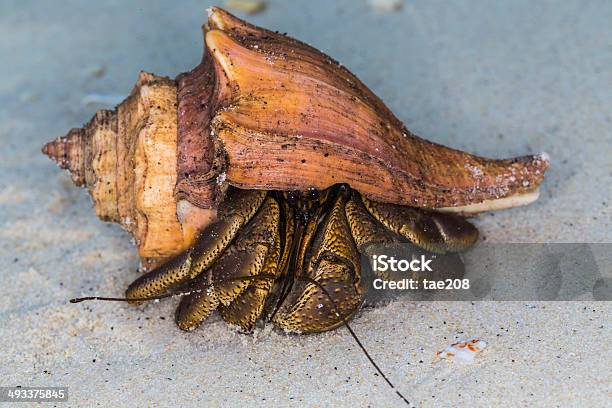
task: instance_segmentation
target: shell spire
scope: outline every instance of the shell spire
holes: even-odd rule
[[[56,139],[45,144],[42,149],[42,152],[56,162],[60,168],[68,170],[76,186],[83,186],[85,183],[85,166],[83,154],[84,152],[83,129],[79,128],[74,128],[69,131],[67,135]]]
[[[99,218],[105,221],[118,223],[134,237],[145,269],[151,268],[190,246],[201,227],[216,217],[215,209],[201,209],[186,203],[178,204],[173,196],[177,178],[177,146],[176,83],[172,80],[141,71],[137,82],[129,96],[113,110],[101,110],[82,128],[70,130],[67,135],[58,138],[46,144],[41,150],[61,167],[69,171],[75,184],[87,188],[93,200],[95,211]]]

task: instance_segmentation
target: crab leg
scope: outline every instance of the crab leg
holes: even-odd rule
[[[397,241],[393,234],[377,222],[366,209],[359,196],[356,192],[352,192],[351,196],[347,202],[345,209],[345,213],[355,242],[360,253],[366,253],[368,246],[375,244],[390,244]]]
[[[447,214],[423,210],[412,207],[376,202],[361,196],[364,206],[373,217],[392,232],[407,239],[412,243],[425,249],[436,253],[454,252],[466,249],[475,243],[478,237],[478,232],[476,228],[462,217],[451,214]]]
[[[275,276],[280,256],[280,237],[279,233],[280,211],[279,205],[275,199],[267,197],[258,212],[248,225],[241,231],[236,239],[206,273],[199,274],[194,280],[191,293],[183,297],[177,310],[176,321],[180,328],[184,330],[193,330],[216,308],[222,306],[229,307],[251,285],[257,285],[256,281],[240,278],[246,278],[258,275]],[[253,316],[243,316],[238,313],[233,314],[231,308],[225,310],[225,317],[234,323],[246,328]],[[267,284],[261,287],[270,289]],[[256,311],[248,310],[249,314]]]
[[[228,305],[220,304],[218,309],[223,319],[229,324],[236,325],[246,332],[251,332],[255,326],[256,322],[261,316],[274,284],[271,279],[261,279],[248,282],[248,287],[233,301]],[[276,279],[286,272],[286,269],[290,255],[294,229],[292,210],[283,202],[283,209],[284,225],[281,226],[283,237],[282,243],[279,235],[277,235],[273,245],[265,258],[263,267],[260,274],[262,276],[274,276]],[[279,232],[277,228],[275,234]]]
[[[126,292],[126,298],[145,298],[159,295],[195,277],[208,268],[218,259],[220,255],[229,245],[238,233],[241,227],[248,223],[262,204],[266,196],[266,191],[244,190],[235,189],[230,191],[219,212],[217,221],[202,231],[196,245],[184,253],[135,280],[128,288]]]

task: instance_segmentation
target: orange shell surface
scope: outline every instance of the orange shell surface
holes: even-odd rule
[[[323,189],[337,183],[346,183],[374,200],[427,208],[457,207],[533,192],[542,181],[549,161],[542,155],[526,156],[504,160],[483,158],[433,143],[413,135],[367,87],[345,68],[321,52],[292,38],[251,25],[218,8],[212,8],[205,32],[206,51],[202,65],[184,76],[195,84],[204,66],[207,72],[199,92],[211,96],[202,105],[209,115],[199,121],[200,145],[190,150],[185,137],[178,144],[194,156],[208,154],[206,173],[188,175],[198,182],[199,192],[179,188],[190,200],[206,206],[202,201],[202,187],[209,179],[210,191],[216,188],[214,181],[225,180],[231,184],[245,189],[301,190],[312,188]],[[179,118],[179,134],[184,124],[193,126],[193,117],[182,114]],[[202,149],[202,141],[207,135],[206,149]],[[218,160],[217,166],[212,164],[212,155]]]

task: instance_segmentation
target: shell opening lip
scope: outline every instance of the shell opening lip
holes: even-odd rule
[[[213,6],[206,9],[208,20],[208,30],[218,29],[221,30],[225,29],[223,18],[223,13],[225,12],[217,7]]]
[[[495,211],[507,209],[530,204],[536,201],[539,196],[539,188],[525,193],[521,193],[497,199],[487,200],[480,202],[461,206],[436,208],[435,210],[441,212],[462,214],[467,216],[489,211]]]

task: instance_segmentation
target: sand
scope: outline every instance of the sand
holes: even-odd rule
[[[90,95],[118,96],[127,94],[141,69],[170,77],[197,64],[202,47],[200,29],[209,1],[154,2],[84,1],[41,2],[1,0],[0,7],[0,272],[3,291],[0,301],[0,386],[69,386],[70,399],[60,406],[402,406],[343,329],[320,335],[290,336],[265,328],[250,336],[236,334],[215,315],[193,334],[178,331],[172,320],[176,299],[136,308],[116,303],[68,304],[68,298],[92,294],[119,295],[137,275],[138,260],[127,236],[118,226],[104,224],[95,218],[86,192],[73,187],[68,177],[39,153],[42,143],[86,122],[100,105],[82,103]],[[487,242],[610,242],[612,91],[611,2],[458,1],[453,3],[407,0],[401,10],[376,12],[364,1],[277,1],[269,1],[265,12],[249,17],[254,23],[288,33],[328,52],[361,77],[414,132],[440,143],[484,155],[502,157],[546,151],[553,161],[539,201],[529,207],[480,216],[475,221]],[[393,382],[416,406],[610,406],[612,396],[610,302],[411,302],[402,299],[362,310],[351,325]],[[472,364],[462,366],[446,361],[432,363],[435,353],[457,340],[479,337],[489,344]]]

